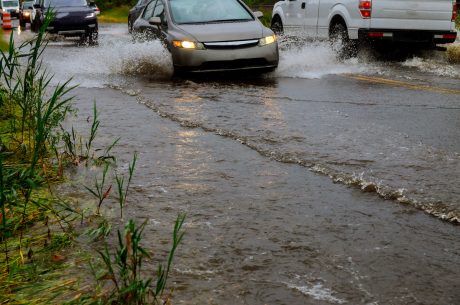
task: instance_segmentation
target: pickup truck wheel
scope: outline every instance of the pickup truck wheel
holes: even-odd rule
[[[330,37],[330,42],[333,49],[337,54],[339,59],[345,59],[350,58],[357,55],[357,44],[349,39],[348,32],[346,28],[343,24],[339,23],[333,26],[331,30]]]
[[[277,35],[279,35],[283,34],[283,26],[281,20],[278,18],[272,22],[271,28],[273,32]]]

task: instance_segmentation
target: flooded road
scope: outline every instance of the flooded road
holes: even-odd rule
[[[367,54],[340,64],[325,44],[315,44],[283,50],[279,69],[272,74],[258,77],[184,79],[171,77],[170,58],[157,42],[132,44],[124,26],[102,27],[100,46],[93,48],[78,47],[71,43],[51,43],[45,54],[45,63],[59,82],[71,77],[82,86],[75,90],[81,121],[90,115],[93,100],[97,101],[103,126],[101,132],[108,141],[122,137],[116,151],[122,163],[128,163],[134,150],[140,153],[134,193],[126,213],[139,220],[150,219],[145,232],[147,247],[162,252],[174,219],[179,211],[187,212],[186,237],[178,253],[173,276],[175,291],[174,304],[455,304],[460,300],[460,230],[454,223],[460,221],[460,154],[460,67],[447,64],[442,55],[434,53],[400,62],[377,61]]]

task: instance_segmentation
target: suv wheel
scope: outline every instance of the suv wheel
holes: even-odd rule
[[[95,29],[91,31],[90,32],[88,36],[88,41],[89,45],[97,45],[98,41],[98,29]]]
[[[86,33],[81,36],[80,42],[81,44],[93,46],[98,44],[98,29],[96,28],[97,29],[90,30]]]

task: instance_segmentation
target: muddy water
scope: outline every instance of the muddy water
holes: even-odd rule
[[[138,219],[149,219],[146,242],[161,253],[167,247],[158,241],[164,240],[178,211],[187,212],[187,236],[180,250],[173,275],[176,289],[175,302],[187,304],[457,304],[460,296],[459,278],[460,242],[458,227],[426,214],[455,221],[459,214],[459,97],[459,67],[447,65],[440,55],[413,58],[401,63],[378,62],[367,56],[338,64],[325,44],[315,44],[283,51],[279,70],[272,75],[234,79],[171,79],[170,56],[156,43],[132,44],[123,27],[103,28],[100,47],[80,48],[70,43],[52,43],[46,54],[46,62],[60,81],[72,75],[84,87],[77,90],[82,118],[91,113],[92,100],[96,98],[102,111],[103,133],[109,138],[123,137],[117,151],[123,164],[127,164],[134,150],[140,153],[135,189],[127,214]],[[356,75],[367,78],[388,78],[399,81],[409,81],[412,87],[359,80]]]

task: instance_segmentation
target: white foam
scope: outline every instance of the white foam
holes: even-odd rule
[[[340,304],[346,303],[346,301],[333,296],[333,291],[329,289],[322,286],[322,284],[318,283],[317,284],[304,286],[299,286],[291,284],[288,284],[288,287],[299,291],[304,294],[309,296],[316,300],[326,301],[329,302],[333,303]]]
[[[409,59],[402,63],[402,66],[406,67],[415,68],[423,72],[431,73],[436,75],[456,78],[460,77],[460,67],[451,65],[444,61],[439,61],[438,59],[414,57],[415,58]]]

